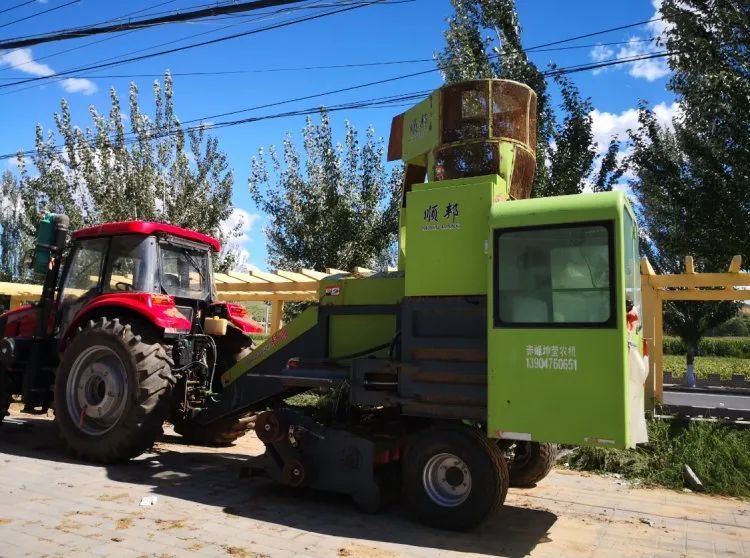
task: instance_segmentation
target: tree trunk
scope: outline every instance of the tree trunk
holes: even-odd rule
[[[686,367],[685,382],[688,387],[696,387],[696,379],[694,369],[694,360],[696,352],[696,343],[688,343],[687,346],[686,363]]]

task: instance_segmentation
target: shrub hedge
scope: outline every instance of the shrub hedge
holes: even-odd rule
[[[739,358],[750,358],[750,337],[708,337],[701,339],[698,349],[698,355],[703,356],[734,357]],[[685,345],[680,338],[672,336],[664,336],[664,354],[679,355],[683,355],[687,353]]]

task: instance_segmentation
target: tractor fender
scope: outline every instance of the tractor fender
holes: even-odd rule
[[[68,327],[61,338],[62,347],[75,335],[77,328],[91,319],[106,315],[110,319],[126,314],[137,317],[161,330],[165,330],[173,332],[189,332],[192,326],[191,322],[179,312],[171,296],[142,293],[111,293],[98,296],[82,309]]]
[[[0,337],[33,337],[35,333],[40,311],[39,306],[31,305],[25,305],[16,309],[8,311],[0,315]]]

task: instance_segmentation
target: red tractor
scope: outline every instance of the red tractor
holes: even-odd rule
[[[22,394],[25,413],[41,413],[53,405],[62,438],[75,456],[104,463],[129,459],[149,448],[161,433],[165,418],[174,423],[176,431],[196,443],[223,445],[243,435],[252,426],[250,416],[228,416],[206,426],[191,421],[191,410],[202,406],[221,390],[220,375],[252,349],[251,333],[263,331],[241,305],[217,301],[212,276],[212,253],[220,249],[219,241],[206,235],[165,224],[137,221],[109,223],[76,231],[67,242],[69,219],[63,215],[48,215],[40,226],[35,250],[27,259],[36,272],[45,274],[40,302],[0,315],[0,421],[6,415],[13,395]]]

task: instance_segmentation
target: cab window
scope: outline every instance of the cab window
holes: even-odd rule
[[[641,315],[641,299],[640,266],[639,239],[636,226],[628,211],[624,211],[624,218],[625,284],[626,299],[632,302],[639,316]]]
[[[495,239],[495,266],[494,275],[495,289],[494,314],[496,327],[610,327],[615,325],[616,311],[615,306],[613,226],[611,222],[592,223],[498,230]]]

